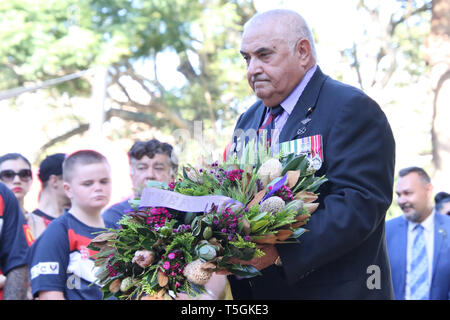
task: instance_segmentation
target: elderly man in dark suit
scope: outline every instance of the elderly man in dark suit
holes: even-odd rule
[[[329,181],[320,187],[319,207],[312,215],[306,227],[310,231],[301,236],[299,244],[268,245],[263,248],[267,255],[250,263],[262,271],[262,275],[248,280],[230,276],[234,299],[393,299],[391,275],[385,241],[385,214],[392,201],[395,151],[395,144],[389,123],[378,104],[360,90],[334,80],[324,74],[316,63],[316,57],[312,35],[302,17],[295,12],[287,10],[272,10],[255,16],[244,25],[241,53],[246,62],[248,82],[260,100],[253,105],[238,119],[229,152],[239,152],[250,137],[259,136],[263,130],[271,130],[267,135],[271,144],[286,152],[308,152],[320,175],[325,174]]]

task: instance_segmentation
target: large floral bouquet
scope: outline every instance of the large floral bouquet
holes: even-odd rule
[[[119,223],[120,229],[109,229],[92,240],[88,248],[96,251],[97,281],[102,287],[105,299],[113,295],[120,299],[173,299],[182,291],[193,297],[205,291],[204,286],[214,271],[225,270],[242,277],[252,277],[260,274],[258,270],[250,265],[231,262],[238,260],[249,260],[265,255],[258,247],[263,244],[289,243],[296,242],[298,237],[306,231],[302,226],[306,224],[311,213],[318,207],[316,191],[327,178],[315,176],[315,171],[305,155],[271,157],[269,151],[257,150],[250,143],[241,159],[233,158],[223,165],[215,163],[199,169],[189,166],[183,168],[183,177],[171,184],[152,182],[143,190],[141,199],[130,200],[133,210],[126,213]],[[255,162],[249,160],[251,154],[256,154]],[[162,199],[162,205],[156,201],[158,197]],[[192,212],[192,206],[198,206]]]

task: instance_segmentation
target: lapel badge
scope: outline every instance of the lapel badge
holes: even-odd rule
[[[300,122],[303,123],[301,124],[305,125],[311,121],[311,118],[306,118]]]
[[[303,127],[297,130],[297,135],[303,135],[306,131],[306,127]]]
[[[446,235],[447,235],[445,230],[441,228],[437,231],[441,234],[442,234],[442,236],[446,237]]]

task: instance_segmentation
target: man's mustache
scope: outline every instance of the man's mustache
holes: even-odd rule
[[[256,75],[251,77],[251,82],[254,83],[258,81],[269,81],[269,78],[259,75]]]
[[[404,210],[409,209],[414,207],[410,204],[408,203],[407,203],[408,204],[404,204],[400,205],[401,210]]]

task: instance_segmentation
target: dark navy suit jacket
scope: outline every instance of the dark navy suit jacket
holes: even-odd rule
[[[430,300],[446,300],[450,299],[450,217],[435,212],[433,268],[430,292]],[[392,276],[395,299],[401,300],[405,300],[406,270],[407,239],[408,223],[404,216],[400,216],[386,222],[386,237],[391,265]]]
[[[389,123],[378,105],[360,90],[336,81],[324,75],[318,67],[280,133],[280,142],[316,135],[322,135],[324,161],[317,175],[325,174],[329,180],[319,190],[319,207],[312,215],[306,227],[310,231],[300,236],[300,244],[287,244],[277,245],[283,267],[271,266],[262,271],[263,275],[247,280],[238,280],[233,276],[229,276],[234,299],[393,299],[391,275],[385,240],[385,214],[392,201],[395,151],[395,144]],[[259,100],[239,118],[235,130],[258,130],[264,115],[264,104]],[[301,122],[311,106],[314,110],[304,133],[298,130],[304,126]]]

